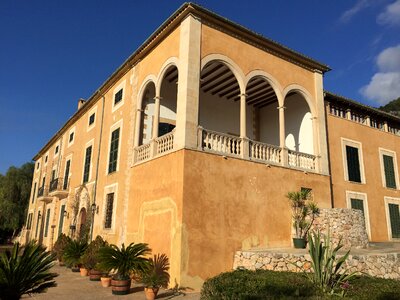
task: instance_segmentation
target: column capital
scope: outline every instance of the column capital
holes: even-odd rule
[[[245,93],[242,93],[238,95],[241,97],[245,97],[249,96]]]
[[[280,110],[284,110],[287,108],[284,106],[278,106],[277,109]]]
[[[162,97],[160,96],[156,96],[152,99],[157,100],[162,100]]]

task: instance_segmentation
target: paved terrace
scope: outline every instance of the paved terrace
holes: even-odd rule
[[[41,294],[36,294],[33,296],[25,295],[22,299],[52,300],[67,299],[77,299],[81,300],[90,299],[115,299],[145,300],[145,296],[142,285],[132,284],[131,289],[131,293],[127,295],[112,295],[111,288],[102,288],[100,281],[90,281],[88,277],[84,277],[80,276],[80,273],[74,273],[69,269],[65,267],[61,267],[57,265],[52,270],[60,275],[56,278],[57,287],[51,288],[45,293]],[[185,295],[173,295],[172,291],[164,290],[160,290],[156,299],[172,299],[199,300],[201,295],[197,292],[185,291]]]

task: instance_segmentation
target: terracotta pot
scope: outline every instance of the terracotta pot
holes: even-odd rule
[[[92,269],[92,271],[91,269],[89,273],[90,279],[90,281],[100,281],[100,280],[102,273],[101,271],[96,270]]]
[[[85,268],[80,268],[80,275],[84,277],[87,276],[88,276],[89,270]]]
[[[112,279],[111,282],[112,290],[112,294],[119,295],[124,295],[129,294],[130,290],[131,283],[131,279],[125,280],[118,280]]]
[[[156,297],[159,290],[159,288],[145,287],[144,292],[145,290],[145,295],[147,300],[154,300]]]
[[[105,287],[109,287],[111,284],[111,278],[109,277],[102,277],[100,278],[102,286]]]

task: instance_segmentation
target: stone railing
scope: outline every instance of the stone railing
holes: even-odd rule
[[[166,153],[174,149],[174,140],[175,130],[172,131],[149,142],[149,143],[139,146],[134,149],[134,162],[136,163],[148,160],[152,158]]]
[[[171,150],[173,150],[174,144],[174,136],[175,130],[171,131],[171,132],[159,137],[155,140],[157,152],[155,153],[160,154],[167,152]]]
[[[292,167],[304,169],[315,170],[315,161],[316,157],[314,155],[295,151],[291,150],[288,150],[288,164],[291,168]]]
[[[273,162],[279,164],[281,163],[281,148],[277,146],[267,144],[259,142],[251,141],[250,142],[250,156],[252,159],[265,161],[268,162]]]
[[[199,147],[203,150],[223,154],[234,155],[241,156],[242,138],[231,135],[204,129],[200,127],[199,130]]]
[[[142,145],[135,148],[135,162],[138,162],[146,160],[150,158],[150,144],[144,144],[146,145]]]

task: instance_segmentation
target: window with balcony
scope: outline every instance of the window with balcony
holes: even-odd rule
[[[108,173],[112,173],[116,171],[117,169],[118,158],[119,140],[120,132],[120,128],[118,128],[112,132],[111,139],[110,147],[109,160]]]
[[[69,181],[69,174],[70,170],[71,160],[69,160],[66,162],[66,166],[64,175],[63,190],[67,190],[69,183],[68,185]]]
[[[108,193],[106,197],[106,206],[105,215],[104,228],[107,229],[111,229],[112,225],[113,208],[114,202],[114,193]]]
[[[92,150],[92,146],[90,146],[86,148],[85,157],[84,166],[83,183],[87,183],[89,180],[90,172],[91,158]]]

